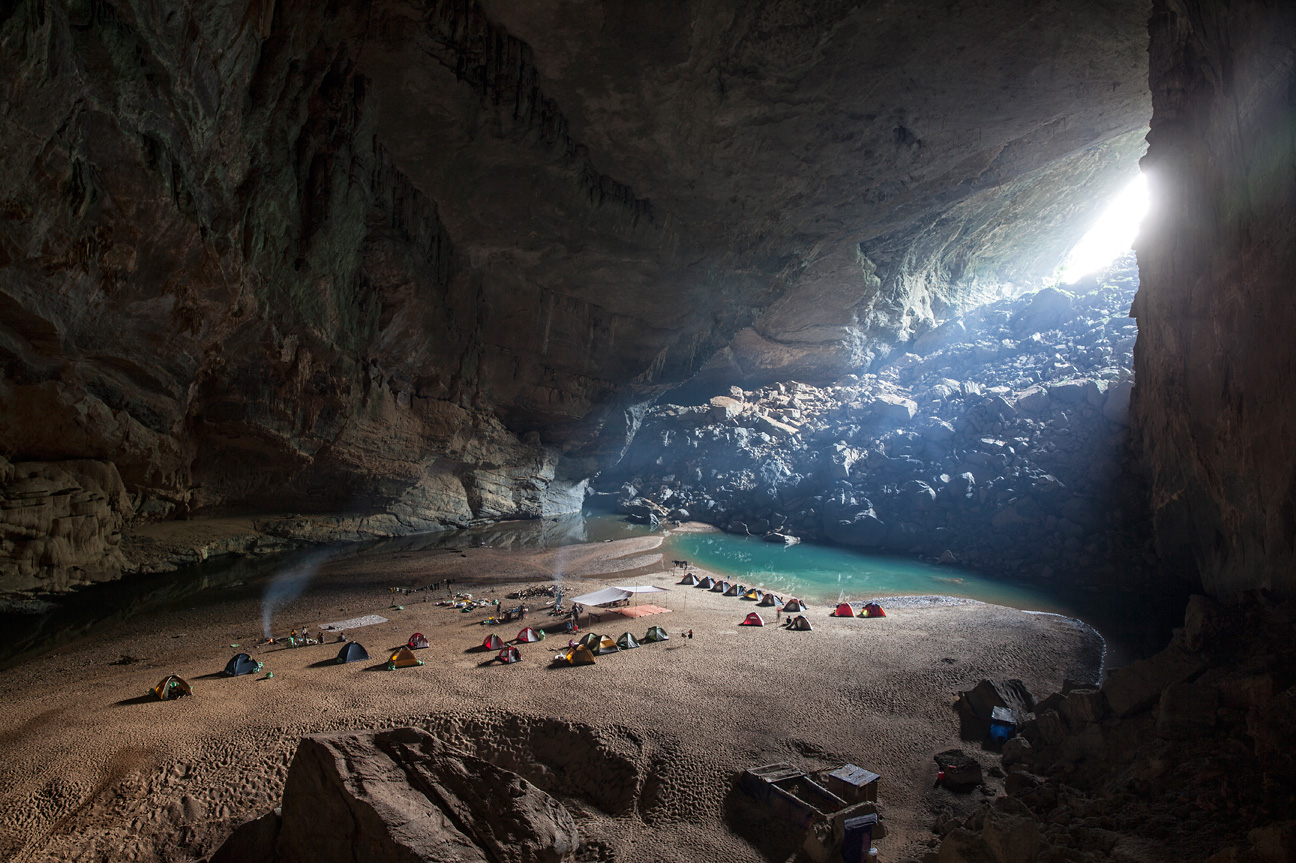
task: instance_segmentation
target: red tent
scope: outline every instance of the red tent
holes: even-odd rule
[[[869,602],[863,607],[861,616],[868,617],[886,617],[885,612],[881,606],[874,602]]]
[[[747,626],[763,626],[764,622],[760,615],[756,612],[750,612],[740,625]]]
[[[411,649],[420,649],[429,647],[429,643],[427,638],[422,633],[416,632],[410,638],[407,643],[407,647]]]
[[[497,635],[491,632],[482,643],[482,648],[486,650],[498,650],[504,647],[505,642]]]
[[[531,643],[539,641],[544,637],[531,627],[526,627],[519,632],[516,641],[523,643]]]
[[[852,617],[856,616],[853,609],[849,603],[842,602],[837,605],[832,616],[843,617]]]
[[[520,661],[521,657],[520,651],[514,646],[507,646],[500,650],[496,658],[500,663],[508,664]]]

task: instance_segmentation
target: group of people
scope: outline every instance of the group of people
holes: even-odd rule
[[[449,590],[450,586],[455,583],[455,579],[451,578],[447,578],[429,584],[420,588],[411,588],[393,587],[389,588],[389,592],[398,595],[410,595],[426,591],[432,591]]]
[[[675,568],[679,568],[688,569],[691,562],[686,560],[674,560],[672,562]]]
[[[304,627],[300,630],[294,629],[285,637],[276,638],[272,636],[266,637],[257,643],[264,644],[284,644],[289,648],[325,644],[327,635],[322,627],[316,636],[312,637],[308,627]],[[336,634],[335,643],[342,643],[347,640],[345,634],[339,630]]]

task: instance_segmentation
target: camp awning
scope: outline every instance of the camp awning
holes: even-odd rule
[[[669,589],[650,585],[640,586],[610,587],[572,598],[571,602],[583,605],[597,606],[602,604],[627,600],[634,594],[647,593],[668,592]]]
[[[572,598],[571,602],[583,605],[597,605],[629,599],[632,594],[632,589],[609,587],[600,590]]]

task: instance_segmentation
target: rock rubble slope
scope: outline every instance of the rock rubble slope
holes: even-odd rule
[[[1147,534],[1145,486],[1130,455],[1128,429],[1135,325],[1127,315],[1138,281],[1131,255],[1102,278],[992,302],[949,321],[914,340],[874,373],[848,376],[825,388],[794,382],[714,398],[699,406],[662,405],[649,411],[625,459],[596,482],[596,488],[637,519],[698,519],[728,530],[786,541],[791,537],[926,556],[1035,580],[1120,588],[1156,576],[1157,562]]]

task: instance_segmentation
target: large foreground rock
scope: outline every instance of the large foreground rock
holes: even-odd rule
[[[453,749],[438,738],[415,728],[399,728],[375,732],[341,732],[303,738],[287,775],[277,837],[270,817],[253,822],[256,830],[241,828],[213,858],[213,862],[253,859],[273,860],[278,863],[410,863],[417,860],[433,863],[558,863],[571,857],[580,843],[571,815],[560,803],[515,773]]]

